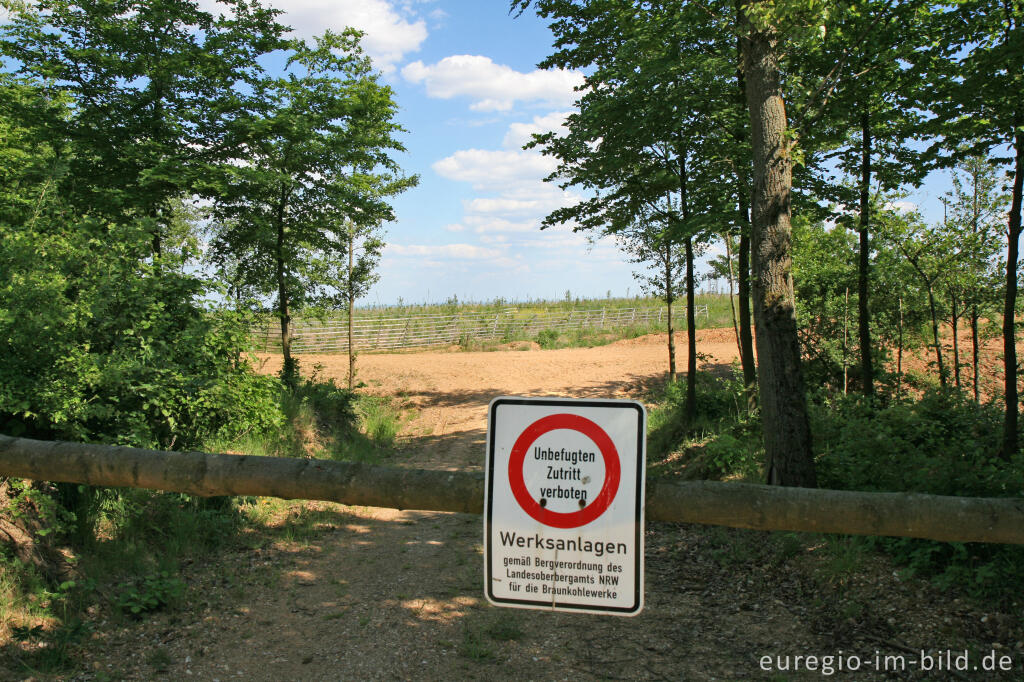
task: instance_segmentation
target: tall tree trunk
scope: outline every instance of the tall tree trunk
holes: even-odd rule
[[[1015,316],[1017,293],[1017,268],[1022,221],[1022,192],[1024,181],[1024,132],[1021,132],[1022,117],[1018,111],[1014,121],[1016,133],[1014,138],[1015,154],[1014,177],[1010,212],[1008,217],[1006,279],[1003,321],[1004,368],[1005,380],[1005,414],[1001,453],[1004,459],[1010,459],[1017,450],[1018,434],[1018,411],[1017,366]]]
[[[692,425],[696,416],[696,379],[697,367],[695,313],[695,296],[693,238],[689,235],[685,241],[686,276],[687,336],[688,345],[687,354],[687,388],[686,417],[688,425]]]
[[[859,254],[858,271],[858,318],[859,341],[861,348],[862,389],[866,398],[874,397],[874,382],[870,327],[870,317],[868,301],[869,291],[869,270],[870,182],[872,170],[871,159],[872,138],[870,124],[870,115],[866,104],[861,116],[862,147],[860,191]]]
[[[954,382],[955,388],[960,389],[961,387],[958,336],[958,324],[959,314],[957,304],[957,298],[955,292],[950,291],[951,301],[951,322],[953,341]]]
[[[665,239],[663,245],[665,250],[663,255],[666,299],[669,365],[669,382],[675,382],[677,374],[676,365],[676,359],[674,334],[675,330],[672,318],[672,306],[675,300],[675,293],[672,280],[672,243],[670,239]]]
[[[972,307],[970,315],[970,322],[972,342],[972,358],[973,382],[973,397],[975,402],[980,404],[979,377],[979,341],[978,328],[979,316],[976,305]]]
[[[282,378],[288,386],[294,386],[296,378],[296,365],[291,353],[291,338],[292,334],[288,292],[285,274],[286,266],[284,256],[285,228],[285,216],[287,191],[286,187],[282,183],[281,194],[277,207],[276,224],[277,228],[275,250],[276,277],[278,288],[278,313],[280,322],[283,360],[282,371]]]
[[[978,329],[979,317],[978,306],[975,302],[971,302],[969,316],[971,333],[972,349],[973,397],[976,404],[980,402],[979,377],[979,340]],[[977,234],[980,226],[980,189],[979,185],[980,177],[978,172],[972,171],[972,234]],[[971,297],[976,301],[977,293],[975,292]]]
[[[747,136],[739,116],[734,134],[738,157],[735,164],[740,232],[738,266],[739,330],[740,356],[747,402],[747,409],[752,412],[757,406],[757,378],[751,329],[750,290],[750,242],[749,189],[744,170],[749,168],[749,159],[742,158],[739,152]],[[742,38],[737,37],[736,54],[737,103],[741,110],[747,108],[745,79],[743,69],[744,60],[742,46]],[[737,18],[742,15],[740,0],[735,0]]]
[[[733,264],[733,253],[731,236],[727,230],[724,235],[724,239],[726,248],[726,255],[728,267],[728,279],[731,319],[734,330],[738,353],[742,354],[742,348],[740,342],[740,337],[736,311],[734,285],[735,276]]]
[[[935,349],[937,365],[940,379],[940,384],[944,389],[947,384],[945,367],[943,362],[941,345],[939,336],[937,312],[934,294],[934,288],[930,280],[927,285],[928,293],[928,298],[933,334],[933,341]]]
[[[754,306],[762,425],[767,457],[766,476],[768,484],[816,487],[816,477],[796,323],[791,250],[791,199],[792,163],[778,57],[778,35],[773,31],[755,31],[744,11],[741,15],[747,105],[750,115],[753,158],[752,233]]]
[[[843,394],[848,395],[848,335],[849,293],[848,286],[845,290],[845,297],[843,321],[842,365],[843,369]]]
[[[355,363],[355,354],[353,346],[353,325],[354,303],[355,297],[353,277],[354,261],[354,228],[350,225],[349,227],[350,231],[348,239],[347,298],[347,314],[348,318],[347,325],[348,357],[348,387],[351,391],[354,387]]]
[[[693,424],[696,414],[696,341],[694,313],[695,309],[694,300],[695,291],[694,266],[692,235],[688,235],[685,240],[685,267],[687,319],[687,394],[684,418],[688,426]],[[680,195],[680,213],[685,229],[689,229],[689,218],[687,152],[681,143],[677,148],[679,163]]]
[[[898,322],[898,343],[897,366],[897,378],[896,395],[897,399],[900,397],[902,385],[902,374],[903,338],[903,310],[902,297],[898,297],[899,304],[898,309],[899,313]]]
[[[740,333],[740,353],[748,410],[753,411],[757,406],[757,372],[755,363],[752,325],[750,273],[750,258],[751,248],[749,212],[746,200],[741,200],[741,231],[739,243],[738,266],[738,302]]]

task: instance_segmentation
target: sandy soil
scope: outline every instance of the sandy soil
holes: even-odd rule
[[[487,407],[492,398],[509,395],[641,399],[652,386],[665,380],[668,366],[667,334],[655,334],[596,347],[539,351],[535,345],[520,344],[523,349],[480,352],[448,351],[393,354],[361,354],[357,359],[357,380],[364,382],[371,393],[400,397],[408,416],[403,428],[404,463],[421,468],[483,470]],[[724,372],[739,355],[732,330],[714,329],[698,331],[699,367],[715,366]],[[298,357],[305,372],[317,365],[319,374],[343,382],[347,376],[347,356],[310,355]],[[676,334],[677,369],[685,370],[686,354],[685,335]],[[280,357],[265,356],[260,359],[262,371],[279,371]]]
[[[188,603],[137,622],[100,622],[83,655],[88,670],[75,679],[271,680],[636,679],[674,680],[821,679],[822,672],[764,672],[763,655],[855,655],[872,662],[877,652],[916,660],[920,651],[973,650],[976,662],[989,650],[1012,656],[1014,669],[1002,679],[1024,679],[1024,612],[998,613],[951,596],[920,581],[899,579],[884,559],[869,557],[854,575],[818,555],[819,546],[774,540],[764,533],[649,523],[646,535],[646,606],[635,619],[493,608],[483,599],[482,523],[478,516],[364,508],[322,503],[295,503],[275,513],[268,529],[209,562],[185,567]],[[666,367],[665,337],[654,336],[585,350],[366,354],[359,358],[359,378],[377,393],[400,397],[410,417],[404,427],[402,464],[420,467],[479,469],[482,465],[487,403],[499,394],[640,397],[644,388],[663,379]],[[701,332],[699,350],[710,364],[726,366],[737,354],[730,330]],[[876,672],[870,666],[840,679],[924,679],[913,662],[905,672]],[[343,378],[346,365],[341,357],[303,357],[306,370],[320,362],[323,375]],[[265,360],[263,371],[275,371],[274,359]]]

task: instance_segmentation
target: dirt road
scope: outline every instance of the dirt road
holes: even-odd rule
[[[100,625],[86,651],[89,670],[78,679],[268,680],[657,679],[674,680],[821,679],[823,667],[814,672],[778,672],[786,656],[831,656],[833,671],[837,654],[874,662],[876,653],[913,658],[919,650],[970,649],[984,653],[996,646],[1014,657],[1014,678],[1024,661],[1021,627],[919,581],[898,579],[884,560],[854,552],[855,567],[841,565],[813,538],[651,523],[646,532],[646,606],[636,618],[525,611],[490,607],[483,597],[482,523],[478,516],[363,508],[321,503],[295,503],[272,514],[271,529],[248,539],[248,547],[226,550],[216,561],[186,568],[189,602],[174,611],[155,614],[140,622],[107,623]],[[641,398],[643,389],[665,376],[666,354],[663,335],[588,349],[364,355],[359,358],[359,377],[373,392],[400,397],[409,416],[403,431],[402,465],[478,470],[482,468],[487,403],[499,394]],[[712,364],[728,364],[737,354],[730,330],[702,331],[699,349]],[[347,362],[341,357],[309,356],[302,366],[342,380]],[[913,663],[904,672],[876,671],[872,663],[841,679],[922,679]],[[263,371],[275,371],[274,359],[267,359]]]

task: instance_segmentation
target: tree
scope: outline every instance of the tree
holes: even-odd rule
[[[947,225],[969,238],[969,249],[965,256],[965,266],[953,274],[950,289],[954,304],[953,319],[957,316],[955,301],[961,303],[960,314],[966,314],[970,325],[972,342],[973,396],[976,402],[980,402],[979,383],[979,320],[986,311],[994,311],[995,295],[999,288],[999,275],[994,271],[993,263],[998,251],[997,235],[1006,210],[1007,198],[1000,190],[996,166],[982,156],[970,156],[961,161],[954,170],[952,176],[953,188],[949,196]]]
[[[655,274],[634,273],[634,277],[641,283],[642,288],[665,301],[667,320],[669,367],[669,382],[676,381],[676,368],[673,314],[673,305],[678,298],[678,282],[686,276],[687,262],[686,251],[663,229],[658,229],[658,221],[653,223],[648,216],[640,216],[632,228],[627,228],[618,234],[621,244],[633,257],[633,262],[645,264],[653,266]]]
[[[198,302],[209,294],[210,285],[182,267],[186,254],[168,252],[159,264],[139,259],[150,248],[150,222],[142,218],[118,223],[95,217],[60,193],[78,147],[56,133],[46,122],[72,115],[67,97],[55,98],[41,85],[0,74],[0,289],[0,430],[8,434],[166,448],[195,448],[208,439],[233,437],[243,430],[259,431],[274,426],[279,416],[272,379],[257,376],[239,358],[248,341],[248,329],[236,315],[214,313]]]
[[[877,191],[888,192],[910,183],[919,184],[928,167],[907,142],[919,132],[921,117],[914,97],[922,87],[919,78],[906,65],[922,41],[919,1],[893,5],[886,0],[857,2],[854,11],[840,12],[828,26],[819,50],[801,51],[792,70],[806,75],[835,72],[831,82],[828,106],[805,115],[813,119],[813,125],[803,124],[801,140],[805,153],[805,166],[800,180],[813,202],[826,200],[857,216],[857,221],[842,221],[858,232],[858,253],[856,291],[861,387],[866,397],[874,396],[875,375],[870,311],[871,277],[872,194]],[[834,162],[845,176],[856,180],[853,184],[833,181]]]
[[[280,325],[284,360],[282,375],[289,383],[295,381],[297,370],[291,351],[292,315],[303,306],[339,302],[345,281],[337,266],[348,252],[351,226],[374,225],[394,217],[386,198],[416,184],[416,177],[404,178],[389,152],[405,150],[394,137],[402,128],[392,120],[397,109],[390,88],[380,85],[359,45],[360,33],[349,28],[340,34],[327,32],[312,45],[293,40],[285,76],[265,79],[259,84],[258,99],[266,104],[235,122],[232,130],[240,142],[239,162],[222,168],[214,211],[220,227],[212,250],[219,263],[244,258],[243,284],[272,299]]]
[[[941,387],[947,385],[949,373],[943,358],[941,340],[939,334],[939,284],[948,281],[964,265],[973,265],[971,256],[978,250],[975,245],[976,235],[960,234],[945,221],[931,226],[926,225],[918,213],[889,212],[879,216],[879,223],[885,239],[893,244],[917,275],[926,294],[932,335],[931,344],[934,348]]]
[[[930,103],[933,131],[940,137],[931,148],[934,153],[945,152],[945,162],[951,164],[967,156],[981,153],[1009,166],[1010,206],[1006,219],[1006,248],[1003,309],[1004,419],[1001,453],[1004,458],[1010,459],[1019,449],[1019,398],[1017,382],[1019,371],[1016,348],[1019,243],[1022,229],[1022,203],[1024,192],[1024,104],[1018,94],[1024,90],[1024,51],[1021,46],[1024,5],[1020,0],[967,0],[940,7],[934,14],[929,48],[917,57],[917,70],[931,85],[936,99]]]
[[[766,476],[770,484],[815,487],[816,479],[811,448],[811,438],[797,336],[792,271],[790,211],[791,207],[792,167],[795,142],[789,133],[782,87],[780,56],[785,47],[775,16],[766,2],[740,2],[741,40],[753,155],[752,232],[754,315],[757,333],[759,395],[767,459]]]
[[[0,48],[21,73],[34,78],[52,97],[62,92],[71,98],[67,114],[45,120],[52,133],[74,143],[76,152],[65,160],[70,171],[61,179],[60,193],[82,211],[115,223],[145,218],[151,234],[150,255],[159,256],[174,214],[173,203],[180,198],[203,193],[204,177],[235,152],[226,136],[228,122],[250,103],[247,89],[262,73],[256,57],[281,47],[284,28],[274,20],[277,13],[245,0],[229,1],[232,18],[216,18],[200,9],[194,0],[43,0],[33,4],[4,1],[12,20],[4,29]]]
[[[735,99],[733,62],[718,49],[732,46],[728,36],[697,6],[673,0],[637,8],[634,2],[603,3],[544,0],[536,3],[538,14],[555,18],[556,52],[543,62],[541,67],[592,68],[578,103],[580,110],[567,118],[568,135],[538,135],[531,144],[559,160],[559,166],[547,180],[561,182],[563,187],[576,186],[593,195],[579,204],[554,211],[544,221],[544,225],[573,224],[575,229],[617,233],[651,229],[644,241],[671,250],[674,245],[682,247],[686,270],[688,356],[685,419],[691,423],[696,411],[696,334],[694,316],[695,277],[694,264],[695,240],[715,223],[736,219],[727,188],[729,168],[717,151],[732,133],[732,121],[722,117],[726,102]],[[512,6],[525,7],[530,3],[516,1]]]
[[[338,292],[344,298],[347,316],[348,380],[349,390],[354,387],[356,353],[354,346],[353,330],[355,306],[355,301],[367,294],[370,288],[380,277],[374,271],[379,260],[384,244],[379,235],[379,223],[361,224],[349,219],[344,228],[347,241],[347,267]]]
[[[736,271],[737,267],[734,251],[733,235],[726,230],[722,236],[726,252],[708,260],[708,265],[710,269],[710,278],[727,280],[731,317],[737,345],[737,349],[742,361],[744,353],[736,307],[735,292]]]

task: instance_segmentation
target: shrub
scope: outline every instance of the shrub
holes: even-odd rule
[[[537,337],[537,344],[543,349],[552,349],[557,347],[559,339],[559,334],[557,330],[551,329],[544,329],[539,331]]]
[[[812,409],[818,464],[819,484],[827,488],[876,491],[899,491],[985,497],[1024,496],[1024,457],[1008,462],[994,455],[999,449],[1000,414],[996,406],[979,406],[952,391],[930,390],[919,401],[898,403],[879,408],[860,399],[846,398]],[[1007,597],[1024,587],[1024,547],[982,544],[946,543],[907,538],[874,538],[870,542],[887,552],[910,572],[931,577],[942,587],[959,586],[976,596]]]

